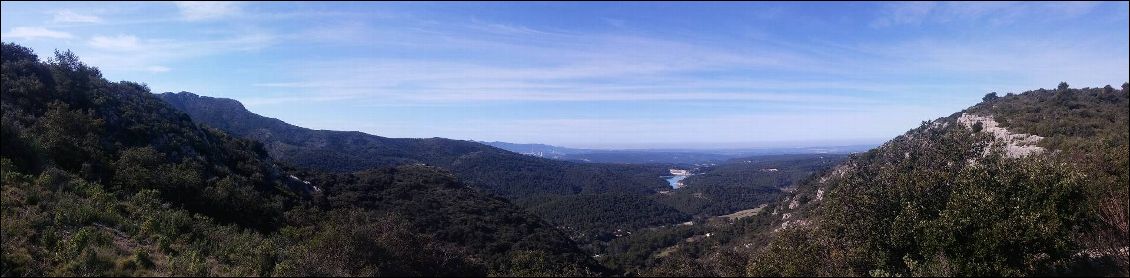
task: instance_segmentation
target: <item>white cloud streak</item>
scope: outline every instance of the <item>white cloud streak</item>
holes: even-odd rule
[[[726,88],[702,83],[716,82],[733,87],[738,83],[725,80],[673,80],[683,74],[747,69],[809,71],[816,65],[827,63],[790,52],[758,46],[729,49],[702,44],[635,36],[583,35],[544,31],[522,26],[473,21],[474,25],[410,36],[407,43],[443,51],[455,50],[474,51],[486,56],[502,55],[503,60],[481,59],[475,62],[439,61],[428,59],[354,59],[324,62],[303,62],[284,66],[296,69],[293,81],[256,84],[260,88],[297,89],[312,93],[309,99],[334,100],[346,98],[425,102],[492,101],[619,101],[664,100],[813,101],[853,101],[849,98],[834,96],[822,97],[790,96],[785,92],[774,92],[761,88]],[[519,59],[533,63],[509,63],[506,59]],[[503,34],[507,36],[482,38],[482,34]],[[302,98],[286,97],[296,102]]]
[[[60,23],[99,23],[103,22],[102,18],[94,15],[85,14],[81,14],[70,10],[60,10],[62,11],[57,11],[54,15],[53,21]]]
[[[171,69],[167,67],[161,66],[149,66],[151,67],[146,67],[145,70],[150,72],[157,73],[162,73],[171,71]]]
[[[3,33],[3,37],[9,38],[26,39],[70,39],[75,37],[71,34],[67,32],[53,30],[42,27],[15,27],[8,31],[10,32]]]
[[[199,21],[220,19],[237,15],[241,13],[240,3],[234,2],[188,1],[178,1],[174,4],[179,8],[182,18],[189,21]]]
[[[1096,61],[1126,62],[1125,55],[1103,56],[1102,45],[1061,45],[1014,40],[1008,37],[980,41],[976,44],[955,40],[916,40],[872,45],[752,44],[736,48],[635,36],[581,35],[548,32],[510,25],[504,30],[522,30],[518,38],[483,39],[458,28],[432,36],[400,36],[417,40],[405,42],[423,47],[448,47],[488,56],[505,53],[502,57],[527,61],[518,64],[486,58],[473,61],[421,59],[355,59],[288,64],[283,67],[296,69],[289,81],[254,84],[269,91],[301,91],[311,100],[332,101],[347,99],[423,102],[499,101],[723,101],[880,103],[884,100],[858,93],[905,94],[940,91],[942,85],[902,79],[940,74],[987,76],[1007,74],[1033,76],[1028,79],[1096,81],[1085,76],[1106,76],[1087,66]],[[786,72],[807,77],[800,80],[761,79],[742,75],[715,75],[711,72]],[[499,25],[480,23],[487,25],[467,28],[474,30],[495,28]],[[302,101],[303,97],[288,95],[289,101]],[[1057,63],[1059,67],[1041,66],[1047,63]],[[812,94],[813,89],[828,92]],[[985,93],[974,90],[969,95]]]
[[[939,24],[960,22],[973,23],[987,23],[993,25],[1003,25],[1012,24],[1023,21],[1071,19],[1085,15],[1091,12],[1098,6],[1100,2],[1075,1],[1067,2],[923,2],[899,2],[887,3],[881,11],[879,16],[871,23],[872,27],[881,28],[900,26],[917,26],[924,23]]]
[[[135,51],[140,49],[140,45],[137,37],[130,35],[118,35],[113,37],[107,36],[96,36],[92,37],[89,43],[91,46],[99,49],[115,51]]]
[[[256,32],[242,32],[223,37],[213,39],[192,41],[175,39],[147,39],[132,35],[121,34],[110,36],[95,35],[87,43],[91,48],[83,53],[83,59],[104,69],[149,72],[157,73],[170,71],[171,67],[165,66],[189,59],[205,57],[219,54],[237,52],[257,51],[276,43],[276,37],[268,33]]]

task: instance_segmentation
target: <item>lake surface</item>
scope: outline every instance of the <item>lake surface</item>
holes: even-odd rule
[[[677,189],[678,187],[678,183],[682,180],[688,177],[689,176],[685,176],[679,175],[677,176],[667,176],[665,177],[672,189]]]

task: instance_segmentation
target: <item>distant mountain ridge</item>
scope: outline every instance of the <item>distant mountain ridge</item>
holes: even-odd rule
[[[448,151],[461,152],[496,151],[482,145],[465,141],[436,138],[426,139],[404,138],[389,138],[352,131],[313,130],[292,125],[274,118],[264,117],[250,112],[240,102],[230,99],[201,96],[187,92],[158,94],[158,97],[176,108],[189,114],[196,120],[237,135],[254,139],[264,143],[267,150],[273,157],[287,159],[297,165],[317,169],[350,172],[380,166],[393,166],[403,164],[436,162],[423,154]],[[335,149],[328,146],[341,146]]]
[[[490,142],[482,141],[475,141],[477,142],[517,153],[540,157],[559,159],[563,159],[566,155],[586,153],[592,152],[592,150],[571,148],[542,144],[524,144],[495,141]]]
[[[193,119],[239,136],[262,142],[271,156],[298,166],[331,171],[350,172],[374,167],[418,163],[434,165],[450,169],[474,182],[483,169],[478,164],[504,164],[508,161],[520,162],[565,172],[571,171],[565,168],[580,168],[594,172],[606,172],[596,168],[621,167],[609,165],[596,166],[538,159],[475,142],[442,138],[390,138],[353,131],[313,130],[292,125],[277,119],[265,117],[252,113],[235,100],[202,96],[186,92],[158,94],[158,96],[174,107],[189,114]],[[562,187],[527,190],[523,189],[508,189],[500,184],[508,180],[480,180],[486,188],[504,196],[513,196],[542,193],[572,194],[587,191],[601,192],[611,190],[646,191],[654,187],[635,184],[619,184],[615,186],[604,183],[591,184],[581,183],[568,184]]]
[[[174,107],[190,115],[192,119],[218,128],[237,136],[261,142],[272,158],[302,168],[346,172],[393,165],[424,164],[440,167],[451,171],[470,186],[508,199],[535,212],[572,233],[575,238],[595,238],[619,229],[630,229],[686,221],[690,216],[653,200],[654,193],[670,188],[660,176],[666,175],[668,166],[659,164],[641,165],[581,163],[529,156],[470,141],[435,138],[422,139],[406,138],[389,138],[352,131],[311,130],[252,113],[235,100],[207,97],[185,92],[156,95]],[[616,202],[577,209],[576,204],[585,202]],[[587,219],[560,216],[563,210],[570,214],[584,214],[596,217]],[[635,202],[638,206],[622,206],[626,201]],[[563,197],[568,197],[569,202],[554,202]],[[617,207],[613,209],[595,209],[602,206]],[[593,223],[592,218],[607,222]],[[599,231],[592,231],[591,227],[599,227]]]
[[[541,144],[521,144],[495,141],[491,142],[477,142],[514,152],[533,156],[570,161],[593,163],[630,163],[634,164],[655,163],[668,163],[686,165],[723,163],[729,160],[752,156],[795,154],[846,154],[865,151],[876,145],[853,145],[809,147],[780,147],[725,149],[672,149],[668,148],[658,149],[588,149],[572,148]]]

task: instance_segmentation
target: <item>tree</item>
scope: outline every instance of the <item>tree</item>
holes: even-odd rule
[[[988,102],[999,98],[996,92],[992,92],[990,93],[985,95],[982,99],[983,102]]]
[[[1070,92],[1069,85],[1065,82],[1060,82],[1054,95],[1055,100],[1058,104],[1063,105],[1068,105],[1069,96]]]

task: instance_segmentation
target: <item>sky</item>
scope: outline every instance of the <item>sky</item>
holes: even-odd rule
[[[200,95],[237,99],[253,112],[312,129],[355,130],[386,137],[445,138],[597,148],[713,148],[822,146],[881,143],[926,121],[949,115],[975,104],[988,92],[1007,93],[1054,87],[1063,80],[1075,87],[1118,86],[1130,78],[1128,2],[950,3],[946,2],[760,3],[584,2],[519,3],[149,2],[107,3],[63,2],[1,2],[0,38],[29,47],[46,59],[57,49],[74,51],[85,63],[100,68],[107,79],[147,83],[154,93],[189,91]]]

